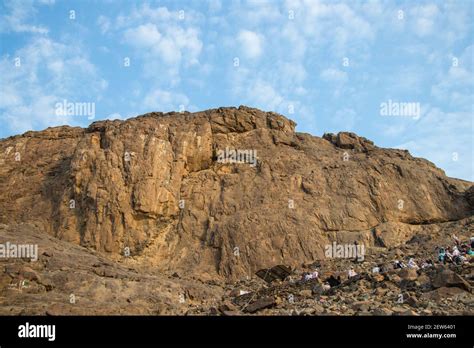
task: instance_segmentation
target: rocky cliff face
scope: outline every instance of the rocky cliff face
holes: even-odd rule
[[[367,246],[395,246],[406,242],[421,229],[436,228],[437,224],[473,216],[472,183],[446,177],[444,172],[426,160],[412,157],[407,151],[379,148],[370,141],[351,133],[325,134],[322,138],[295,132],[295,123],[280,115],[246,107],[214,109],[195,113],[151,113],[124,121],[102,121],[93,123],[87,128],[56,127],[39,132],[30,132],[0,141],[0,223],[10,224],[27,222],[62,240],[98,250],[113,259],[131,258],[161,270],[235,278],[251,274],[260,268],[280,263],[295,265],[324,258],[324,246],[334,241],[341,243],[357,241]],[[223,154],[232,157],[232,150],[240,151],[242,163],[221,160]]]

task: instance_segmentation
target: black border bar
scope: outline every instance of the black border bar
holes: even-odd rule
[[[445,345],[456,347],[463,345],[472,347],[474,342],[473,335],[474,321],[472,316],[432,316],[428,317],[402,316],[379,317],[375,316],[353,317],[336,316],[248,317],[220,317],[202,316],[198,317],[182,316],[79,316],[57,317],[35,316],[0,316],[0,347],[22,345],[46,346],[78,344],[118,345],[122,344],[135,346],[152,343],[163,345],[185,344],[200,345],[256,344],[260,345],[271,344],[295,345],[300,344],[320,344],[332,346],[345,345],[374,345],[383,346],[395,344],[426,345],[432,346]],[[51,342],[46,338],[18,338],[19,326],[28,323],[38,325],[55,325],[55,341]],[[432,337],[416,338],[407,338],[407,334],[456,334],[455,338],[436,338]]]

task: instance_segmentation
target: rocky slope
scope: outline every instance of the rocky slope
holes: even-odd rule
[[[200,281],[236,281],[253,277],[257,270],[279,264],[296,268],[325,258],[325,246],[334,242],[364,245],[368,254],[400,247],[418,234],[434,235],[443,229],[443,224],[469,220],[474,211],[472,183],[448,177],[427,160],[412,157],[407,151],[379,148],[370,141],[351,133],[325,134],[322,138],[295,132],[295,123],[278,114],[245,107],[216,109],[193,113],[151,113],[124,121],[98,121],[86,128],[57,127],[38,132],[29,132],[0,141],[0,222],[6,225],[1,232],[22,239],[22,225],[37,236],[46,234],[65,247],[81,246],[116,265],[124,263],[148,272],[170,275],[176,272],[185,278],[199,277]],[[257,157],[256,163],[223,163],[218,156],[227,149],[253,150]],[[453,233],[467,232],[462,228],[453,228]]]
[[[426,224],[416,236],[403,246],[391,248],[374,247],[361,263],[348,259],[320,260],[296,267],[284,281],[277,280],[269,284],[254,275],[235,281],[226,281],[218,278],[211,280],[203,279],[200,275],[186,276],[176,273],[158,271],[153,267],[130,258],[115,262],[92,250],[72,244],[44,234],[37,226],[26,224],[12,226],[0,225],[0,243],[12,242],[37,243],[40,251],[38,261],[34,262],[23,259],[8,259],[0,261],[0,315],[129,315],[133,314],[158,315],[372,315],[474,315],[474,297],[473,290],[474,268],[472,263],[463,266],[441,265],[419,271],[407,270],[395,270],[390,267],[393,261],[413,256],[418,260],[432,257],[435,245],[451,244],[449,233],[463,231],[461,238],[474,234],[474,217],[459,221],[439,224],[435,229]],[[304,282],[300,281],[302,272],[311,271],[316,267],[319,271],[320,278]],[[321,285],[332,276],[341,277],[342,283],[326,290]],[[383,273],[374,274],[371,269],[380,263],[388,267]],[[353,266],[358,275],[348,280],[346,271]]]
[[[0,243],[19,242],[26,244],[37,243],[39,251],[38,260],[34,262],[28,260],[12,258],[0,261],[0,315],[157,315],[184,314],[191,310],[216,306],[223,295],[223,288],[210,281],[205,282],[195,277],[187,279],[165,275],[145,265],[139,265],[130,258],[127,263],[113,262],[99,253],[49,236],[32,224],[20,224],[13,227],[0,225]]]

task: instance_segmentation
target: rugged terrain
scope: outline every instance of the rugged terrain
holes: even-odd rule
[[[472,263],[459,266],[437,266],[416,272],[390,269],[382,274],[373,274],[370,269],[379,264],[391,265],[395,259],[435,259],[435,246],[452,244],[453,233],[465,240],[474,234],[474,189],[471,182],[446,177],[443,171],[427,160],[413,157],[406,151],[379,148],[370,141],[351,133],[325,134],[322,138],[295,132],[295,123],[278,114],[245,107],[216,109],[193,113],[151,113],[124,121],[98,121],[86,129],[63,126],[0,140],[0,243],[37,243],[39,248],[39,260],[34,262],[18,259],[0,260],[3,271],[0,281],[0,314],[34,313],[39,314],[138,314],[340,314],[473,314]],[[334,241],[339,244],[357,243],[366,247],[364,261],[326,258],[324,247]],[[227,149],[256,150],[257,164],[218,162],[219,151]],[[280,264],[292,268],[292,276],[269,284],[255,276],[255,271]],[[333,274],[341,274],[343,283],[328,290],[321,289],[321,280],[298,282],[301,272],[316,268],[323,280]],[[349,266],[354,266],[358,276],[343,282]]]

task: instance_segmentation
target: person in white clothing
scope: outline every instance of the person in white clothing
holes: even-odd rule
[[[419,268],[419,266],[418,266],[413,258],[410,258],[408,263],[408,267],[414,269],[418,270]]]

